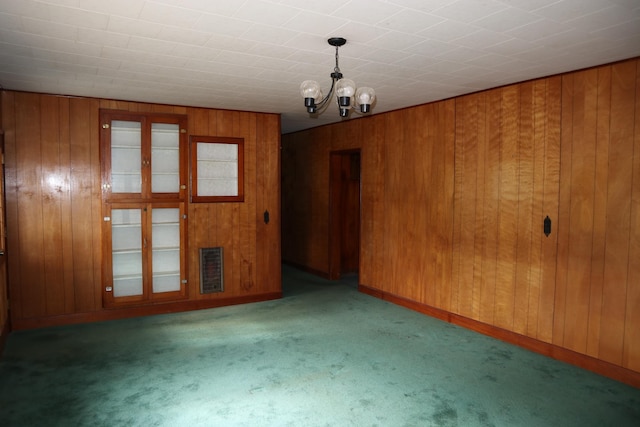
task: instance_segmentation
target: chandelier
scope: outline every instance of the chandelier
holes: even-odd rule
[[[330,74],[331,80],[331,86],[327,94],[324,98],[321,89],[319,85],[316,81],[306,80],[300,85],[300,91],[309,114],[315,114],[323,111],[328,103],[335,90],[336,99],[339,109],[340,117],[348,117],[350,110],[358,111],[355,107],[359,107],[359,113],[365,114],[371,112],[371,107],[375,100],[375,91],[369,87],[361,87],[356,90],[356,86],[353,80],[344,78],[339,67],[339,60],[338,49],[346,43],[346,39],[339,37],[328,38],[328,44],[335,47],[335,66],[334,71]],[[354,98],[355,106],[351,106],[351,98]]]

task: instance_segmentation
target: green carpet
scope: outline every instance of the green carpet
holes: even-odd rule
[[[357,292],[354,281],[329,282],[284,265],[283,300],[175,314],[17,332],[10,335],[0,365],[0,426],[564,426],[640,426],[640,390]]]

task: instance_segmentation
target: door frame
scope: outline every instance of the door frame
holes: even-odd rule
[[[358,269],[359,272],[361,237],[361,199],[362,185],[361,181],[362,173],[361,148],[353,149],[330,151],[329,156],[329,215],[328,240],[329,280],[339,280],[342,272],[342,247],[341,242],[342,228],[340,219],[343,213],[344,207],[341,201],[343,193],[341,174],[342,168],[342,161],[345,156],[351,157],[354,154],[360,154],[359,168],[358,193]]]

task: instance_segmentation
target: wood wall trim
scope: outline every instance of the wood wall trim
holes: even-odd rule
[[[548,343],[544,342],[491,325],[404,298],[359,283],[358,290],[363,293],[410,309],[418,312],[468,329],[526,349],[557,360],[565,362],[629,385],[640,389],[640,373],[622,367],[599,359]]]
[[[13,320],[13,330],[19,330],[75,324],[114,320],[134,317],[173,313],[252,303],[273,300],[282,298],[282,292],[268,292],[260,294],[201,300],[184,301],[173,303],[156,304],[147,306],[112,309],[88,313],[79,313],[64,315]],[[2,340],[0,340],[0,353],[2,349]]]

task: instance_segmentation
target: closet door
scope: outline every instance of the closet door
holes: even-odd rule
[[[104,232],[106,245],[105,251],[108,255],[105,260],[104,285],[104,298],[106,305],[137,303],[154,300],[178,299],[186,296],[185,248],[186,222],[183,203],[166,202],[159,204],[124,204],[120,203],[107,206],[106,211]]]

